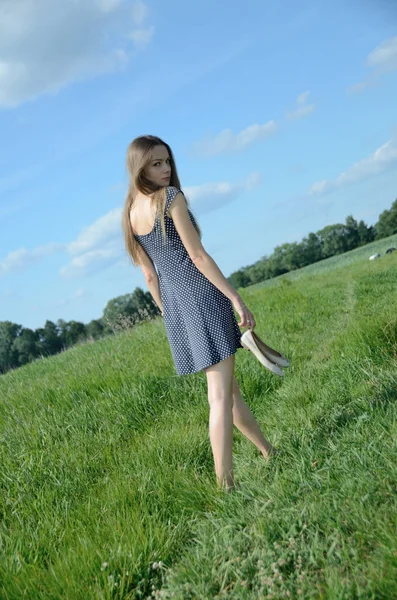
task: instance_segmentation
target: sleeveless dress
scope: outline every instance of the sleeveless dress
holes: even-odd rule
[[[152,260],[157,270],[164,317],[164,322],[177,374],[184,375],[197,372],[225,359],[243,347],[240,341],[241,333],[234,312],[232,302],[211,282],[199,270],[191,259],[176,229],[172,218],[165,214],[166,242],[163,240],[159,215],[157,215],[152,230],[146,235],[133,234]],[[164,213],[168,211],[173,199],[180,190],[169,185],[166,189],[166,201]],[[188,210],[191,222],[195,223],[194,215]]]

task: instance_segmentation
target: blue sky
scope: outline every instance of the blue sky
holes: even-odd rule
[[[0,317],[36,329],[48,319],[89,321],[100,317],[109,299],[132,291],[138,286],[147,289],[141,270],[130,265],[123,246],[120,217],[128,181],[124,160],[128,143],[138,135],[150,133],[164,138],[174,150],[182,186],[203,231],[203,244],[226,276],[270,253],[280,243],[296,241],[328,224],[343,221],[349,213],[372,224],[397,196],[397,11],[392,2],[300,0],[227,2],[171,0],[167,3],[148,0],[63,0],[4,0],[0,9]]]

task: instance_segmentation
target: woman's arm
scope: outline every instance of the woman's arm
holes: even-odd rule
[[[164,317],[161,298],[158,275],[154,265],[151,259],[143,248],[140,244],[138,247],[139,258],[139,262],[147,284],[150,292],[155,302],[159,308]]]
[[[224,295],[232,301],[233,305],[245,305],[241,297],[223,274],[214,260],[205,250],[197,232],[190,220],[185,199],[182,193],[177,193],[170,206],[169,211],[182,242],[188,253],[191,259],[200,272],[204,274]]]
[[[162,316],[164,316],[162,303],[160,291],[159,281],[157,273],[148,275],[145,279],[150,292],[156,304],[161,312]]]

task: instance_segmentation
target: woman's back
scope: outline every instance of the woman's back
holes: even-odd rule
[[[190,258],[171,217],[167,215],[168,210],[172,202],[179,190],[175,187],[170,186],[166,188],[166,200],[164,210],[164,216],[166,239],[163,238],[161,228],[160,215],[156,214],[151,223],[147,219],[147,215],[143,214],[139,220],[141,225],[147,225],[149,232],[141,235],[134,233],[134,236],[150,257],[157,268],[158,273],[162,273],[163,276],[174,273],[178,265],[182,267],[184,263],[191,263],[190,268],[193,267],[197,270],[193,262]],[[195,218],[189,209],[189,215],[193,225],[195,222]]]

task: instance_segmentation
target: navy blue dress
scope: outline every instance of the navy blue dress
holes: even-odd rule
[[[164,322],[177,374],[182,375],[194,373],[223,360],[236,352],[238,348],[243,348],[240,340],[241,334],[234,312],[232,302],[211,282],[198,269],[187,252],[171,218],[165,214],[166,241],[164,245],[159,217],[157,214],[152,230],[146,235],[133,235],[151,258],[157,270],[164,315]],[[173,199],[180,190],[169,185],[166,189],[166,202],[164,213],[167,212]],[[189,211],[190,220],[195,223],[194,215]]]

